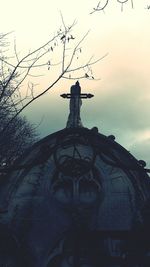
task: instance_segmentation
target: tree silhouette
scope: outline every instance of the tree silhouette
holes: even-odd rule
[[[3,167],[7,167],[12,165],[16,159],[24,153],[26,149],[30,146],[37,140],[38,136],[36,132],[36,128],[28,122],[26,118],[24,117],[19,116],[14,119],[13,123],[9,124],[8,128],[7,126],[7,131],[1,133],[0,140],[0,166]],[[8,111],[3,109],[2,111],[0,108],[0,131],[7,124],[9,119],[9,115]]]

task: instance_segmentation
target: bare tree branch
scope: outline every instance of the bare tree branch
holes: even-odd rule
[[[96,7],[94,7],[92,12],[89,13],[92,14],[96,12],[97,11],[104,11],[106,7],[107,7],[110,2],[109,0],[105,0],[105,1],[102,6],[101,3],[103,1],[99,1]],[[123,5],[128,2],[132,3],[131,4],[131,7],[134,8],[133,0],[116,0],[116,3],[117,1],[120,5],[121,3],[121,11],[123,11]]]
[[[75,37],[73,36],[72,31],[77,21],[75,21],[69,26],[66,25],[61,13],[61,18],[62,26],[52,38],[47,42],[42,45],[36,49],[30,52],[24,56],[19,58],[17,50],[16,41],[14,43],[14,52],[16,60],[16,65],[14,62],[14,57],[12,63],[11,58],[7,58],[7,56],[0,56],[0,60],[2,68],[1,80],[0,87],[0,101],[2,106],[10,106],[11,114],[7,122],[3,128],[0,133],[4,132],[7,128],[9,124],[13,123],[19,114],[33,102],[42,96],[47,92],[53,88],[54,86],[61,78],[66,79],[94,79],[92,70],[92,66],[102,60],[107,54],[97,60],[93,60],[93,56],[87,61],[85,63],[75,67],[73,66],[75,62],[76,57],[78,57],[82,50],[81,45],[86,38],[89,33],[89,30],[77,43]],[[47,71],[52,71],[56,66],[57,70],[60,65],[60,69],[55,72],[56,78],[50,81],[49,85],[45,89],[35,90],[37,82],[33,82],[33,78],[37,80],[41,75],[41,69],[47,67]],[[23,91],[26,86],[26,93]],[[37,73],[40,69],[40,74]],[[35,67],[37,69],[35,74]],[[59,54],[57,52],[59,48]]]

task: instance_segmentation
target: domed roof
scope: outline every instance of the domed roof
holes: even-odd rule
[[[27,198],[42,197],[51,197],[52,191],[57,191],[58,181],[63,175],[65,182],[72,180],[82,180],[83,177],[90,176],[89,180],[96,179],[96,183],[98,188],[104,187],[102,184],[108,183],[107,188],[107,194],[109,187],[112,193],[128,194],[128,189],[132,193],[136,194],[136,199],[144,199],[149,193],[149,180],[143,165],[140,161],[136,160],[130,153],[115,141],[113,136],[106,137],[98,132],[96,126],[90,130],[86,128],[66,128],[48,136],[37,143],[32,147],[18,160],[13,168],[15,168],[7,183],[8,193],[6,189],[7,201],[2,193],[0,198],[4,198],[3,200],[4,206],[12,205],[12,200],[19,201]],[[67,201],[62,191],[56,194],[57,200],[62,198],[62,202],[71,201],[69,197]],[[87,179],[85,179],[87,184]]]
[[[146,173],[145,168],[146,164],[143,160],[138,160],[128,151],[118,143],[115,140],[114,135],[106,136],[98,132],[98,127],[93,127],[92,129],[84,128],[66,128],[64,129],[49,135],[36,143],[25,152],[22,157],[21,157],[16,161],[14,166],[8,169],[13,170],[23,169],[27,167],[33,167],[40,164],[44,163],[58,148],[62,147],[62,150],[65,149],[64,145],[73,145],[73,143],[81,143],[85,146],[90,146],[95,153],[100,153],[102,158],[110,165],[122,168],[129,170],[133,170]]]

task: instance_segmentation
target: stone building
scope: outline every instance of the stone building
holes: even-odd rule
[[[150,182],[144,162],[136,160],[131,154],[115,141],[114,136],[106,136],[99,133],[97,128],[88,129],[82,126],[80,115],[81,98],[93,97],[91,94],[81,94],[81,89],[78,81],[71,89],[71,94],[62,94],[62,97],[70,99],[70,112],[66,128],[48,136],[31,147],[14,165],[12,170],[8,170],[8,178],[1,181],[0,190],[0,266],[7,266],[18,267],[22,266],[35,267],[129,267],[149,266],[150,240],[149,227],[150,217],[149,213],[150,205]]]

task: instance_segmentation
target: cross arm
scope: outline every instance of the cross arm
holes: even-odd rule
[[[78,94],[71,94],[67,93],[69,94],[61,94],[60,96],[64,98],[76,98],[74,97],[79,96],[79,98],[84,98],[84,99],[88,98],[92,98],[94,95],[89,93],[87,94],[88,93]]]

